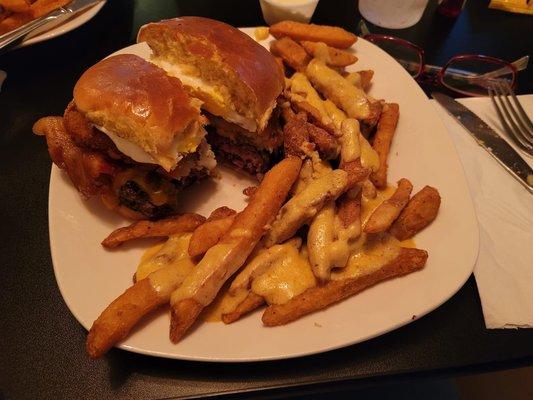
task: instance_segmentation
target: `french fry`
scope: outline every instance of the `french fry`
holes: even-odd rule
[[[192,213],[188,213],[180,215],[156,221],[151,221],[145,220],[137,221],[126,227],[119,228],[114,231],[106,238],[101,243],[103,247],[110,248],[115,248],[130,240],[142,238],[163,237],[182,232],[191,232],[206,220],[204,216]]]
[[[338,157],[339,151],[339,146],[335,138],[331,135],[325,130],[319,127],[309,123],[306,124],[309,136],[311,142],[315,144],[317,150],[323,159],[334,159]]]
[[[249,255],[263,235],[267,226],[271,223],[280,209],[291,187],[298,176],[302,161],[296,157],[287,157],[267,172],[256,192],[244,210],[237,215],[230,229],[221,239],[218,244],[210,248],[196,267],[191,275],[187,276],[182,284],[171,296],[171,315],[170,338],[174,343],[179,341],[196,320],[199,314],[204,307],[211,303],[224,283],[244,264]]]
[[[284,149],[285,155],[300,157],[304,157],[316,147],[309,141],[309,133],[307,128],[307,124],[304,113],[301,113],[297,115],[289,108],[283,108],[283,115],[286,121],[286,122],[283,128],[284,142]]]
[[[264,242],[266,247],[283,242],[293,236],[300,227],[310,221],[328,201],[334,200],[343,193],[346,187],[348,178],[345,171],[338,169],[333,171],[329,171],[325,173],[320,177],[310,182],[308,186],[289,200],[281,209],[265,238]]]
[[[31,4],[31,9],[33,16],[33,18],[37,18],[49,13],[54,10],[64,6],[71,2],[73,0],[37,0]]]
[[[243,190],[243,194],[248,197],[252,197],[257,189],[257,186],[249,186],[244,189]]]
[[[341,196],[338,200],[337,211],[337,215],[342,224],[342,227],[346,229],[352,225],[359,226],[359,233],[356,235],[359,236],[361,229],[361,202],[362,190],[358,189],[352,189]]]
[[[190,260],[184,259],[177,262],[173,262],[149,274],[146,278],[139,280],[110,304],[106,308],[94,322],[87,337],[86,348],[91,358],[99,358],[104,354],[115,344],[126,337],[132,328],[144,317],[160,306],[169,302],[172,291],[179,286],[191,271],[191,265]]]
[[[31,12],[26,12],[22,13],[12,13],[0,21],[0,35],[11,31],[33,20],[34,18]]]
[[[352,84],[357,87],[367,91],[370,85],[374,72],[373,70],[360,70],[362,71],[352,72],[342,74],[346,80],[347,80]]]
[[[352,84],[336,71],[326,66],[324,62],[314,59],[306,66],[305,73],[315,88],[339,107],[347,113],[348,117],[360,120],[367,118],[370,114],[370,107],[369,102],[363,90],[357,87]]]
[[[371,136],[371,134],[378,123],[380,119],[383,108],[383,102],[380,100],[369,99],[369,115],[365,118],[361,120],[361,132],[364,137],[367,138]]]
[[[426,186],[411,198],[396,220],[388,231],[399,240],[405,240],[410,238],[430,224],[436,217],[440,206],[441,200],[438,190],[430,186]]]
[[[324,115],[315,107],[306,101],[302,101],[294,100],[296,101],[291,101],[291,105],[299,112],[303,112],[307,114],[307,119],[314,125],[324,130],[330,135],[334,137],[339,136],[337,129],[329,118],[324,118]]]
[[[379,121],[377,127],[372,146],[379,156],[380,165],[378,170],[370,175],[370,179],[377,189],[384,189],[387,185],[387,179],[388,157],[391,145],[395,132],[399,117],[399,104],[391,103],[385,105]]]
[[[367,179],[362,182],[362,196],[368,199],[372,199],[376,198],[377,194],[377,191],[375,187],[372,182],[368,179]]]
[[[211,247],[215,245],[224,234],[228,231],[232,224],[236,215],[236,211],[226,207],[220,207],[213,211],[208,219],[194,230],[189,243],[188,252],[191,257],[196,257],[203,254]]]
[[[301,41],[300,43],[310,56],[314,58],[321,58],[325,59],[327,65],[337,67],[345,67],[354,64],[358,60],[356,56],[352,53],[329,46],[322,42]]]
[[[342,129],[341,128],[342,123],[347,117],[347,115],[334,104],[331,100],[327,99],[323,101],[324,110],[325,109],[327,114],[330,118],[337,129],[338,130]]]
[[[370,174],[370,169],[362,166],[359,157],[356,161],[352,161],[347,163],[341,163],[340,168],[341,169],[347,172],[348,180],[347,184],[347,188],[354,188],[358,184],[362,182],[367,179]]]
[[[339,27],[301,23],[293,21],[282,21],[271,26],[269,30],[271,35],[278,39],[287,36],[298,41],[302,41],[323,42],[330,46],[341,49],[345,49],[351,47],[357,40],[357,36]]]
[[[262,297],[252,292],[249,292],[246,298],[240,303],[237,306],[234,310],[228,313],[222,314],[222,320],[225,324],[229,324],[236,321],[245,315],[249,313],[263,305],[266,301]]]
[[[281,58],[283,62],[295,70],[300,71],[304,70],[311,58],[304,49],[303,47],[289,37],[284,37],[280,39],[272,42],[270,46],[270,51],[273,55]]]
[[[30,9],[31,3],[27,0],[0,0],[0,7],[8,11],[18,13],[24,12],[28,12]]]
[[[377,233],[386,231],[398,217],[401,212],[408,202],[409,201],[409,197],[413,187],[410,181],[404,178],[403,178],[398,181],[398,186],[396,190],[390,198],[386,200],[375,209],[367,221],[364,227],[364,233]]]
[[[401,248],[400,253],[395,259],[376,271],[359,277],[340,280],[331,280],[327,284],[311,288],[299,295],[293,298],[286,303],[278,305],[270,305],[265,311],[262,317],[263,324],[267,326],[276,326],[283,325],[296,320],[304,316],[322,309],[358,293],[371,286],[388,279],[394,278],[411,273],[424,267],[428,255],[426,251],[418,249],[406,248]]]

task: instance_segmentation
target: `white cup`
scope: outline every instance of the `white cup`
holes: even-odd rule
[[[267,24],[271,25],[284,20],[291,20],[305,23],[309,22],[315,10],[319,0],[260,0],[260,4],[264,18]]]
[[[415,25],[421,18],[429,0],[359,0],[359,11],[364,18],[373,24],[384,28],[395,29],[400,29],[409,27]]]

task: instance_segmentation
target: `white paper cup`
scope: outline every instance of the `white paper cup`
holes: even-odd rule
[[[384,28],[393,29],[400,29],[409,27],[415,25],[421,18],[429,0],[359,0],[359,11],[364,18],[373,24]]]
[[[309,22],[315,10],[319,0],[260,0],[261,9],[262,9],[263,16],[267,24],[271,25],[284,20],[291,20],[305,23]]]

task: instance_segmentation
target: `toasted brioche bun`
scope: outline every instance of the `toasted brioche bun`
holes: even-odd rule
[[[182,17],[144,25],[139,32],[137,42],[147,42],[153,52],[153,61],[172,74],[180,77],[183,83],[193,96],[197,97],[204,102],[204,108],[211,113],[238,124],[249,131],[261,131],[266,126],[276,101],[284,86],[284,77],[283,72],[270,52],[247,35],[235,28],[222,22],[200,17]],[[186,79],[183,74],[193,78],[192,82]],[[175,68],[179,66],[179,74]]]
[[[74,99],[76,106],[90,122],[138,146],[152,157],[159,164],[168,171],[175,167],[177,160],[176,153],[187,153],[195,151],[204,134],[200,121],[199,101],[190,98],[178,79],[168,76],[164,71],[153,64],[135,55],[125,54],[110,57],[101,61],[90,68],[81,76],[74,88]]]

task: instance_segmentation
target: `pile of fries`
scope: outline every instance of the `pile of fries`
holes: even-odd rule
[[[406,177],[399,180],[395,188],[387,188],[387,161],[399,118],[399,105],[372,98],[367,92],[373,77],[373,71],[347,72],[343,68],[356,62],[358,58],[349,49],[356,41],[356,36],[337,27],[311,25],[285,21],[271,27],[270,32],[276,39],[271,46],[272,53],[277,56],[286,73],[286,87],[279,103],[283,127],[285,158],[269,171],[257,187],[246,188],[249,204],[240,212],[222,206],[206,218],[196,214],[186,214],[159,221],[140,221],[116,231],[103,241],[103,247],[114,248],[129,240],[144,237],[168,237],[168,241],[145,254],[135,276],[135,283],[107,307],[93,324],[87,339],[87,349],[90,357],[100,357],[118,342],[126,337],[135,324],[159,306],[170,303],[170,339],[175,343],[181,340],[203,311],[214,303],[223,304],[221,318],[224,323],[234,323],[246,314],[266,304],[262,319],[264,326],[283,325],[338,302],[382,281],[414,272],[425,266],[428,253],[404,242],[426,227],[437,217],[441,197],[435,188],[426,186],[411,197],[413,186]]]
[[[49,13],[54,10],[67,5],[72,0],[0,0],[0,35],[11,31],[33,20]]]

